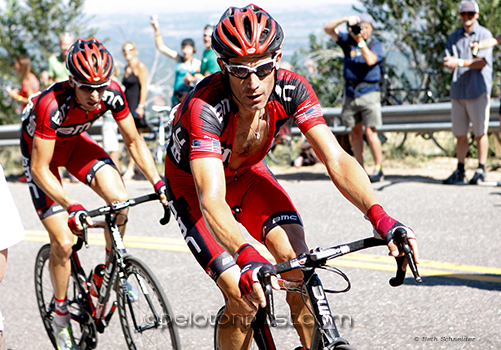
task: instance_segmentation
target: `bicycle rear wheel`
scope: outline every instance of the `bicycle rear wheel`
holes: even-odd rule
[[[129,349],[168,349],[179,350],[181,347],[177,329],[173,321],[174,315],[163,290],[159,282],[149,267],[140,260],[132,256],[128,256],[124,258],[125,267],[124,276],[132,289],[136,295],[131,297],[130,292],[127,292],[119,278],[118,282],[120,286],[117,291],[117,300],[120,320],[127,345]]]
[[[50,276],[49,265],[48,263],[51,251],[50,244],[45,244],[39,251],[36,258],[34,279],[37,304],[45,329],[54,348],[57,349],[53,332],[52,323],[54,318],[55,312],[54,294]],[[75,340],[81,350],[91,349],[95,349],[97,345],[97,333],[95,324],[87,311],[81,306],[84,305],[82,295],[79,291],[79,287],[72,274],[70,275],[69,286],[67,295],[68,299],[68,309],[71,315],[71,324]]]

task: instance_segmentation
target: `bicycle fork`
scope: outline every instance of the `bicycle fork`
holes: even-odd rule
[[[321,282],[314,270],[303,269],[306,283],[306,290],[312,309],[315,321],[314,331],[313,334],[311,348],[316,350],[331,349],[340,344],[349,344],[347,340],[343,339],[340,335],[335,323],[326,295]]]

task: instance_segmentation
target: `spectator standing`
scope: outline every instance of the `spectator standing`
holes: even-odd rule
[[[470,184],[477,184],[486,180],[485,164],[487,159],[489,142],[487,136],[488,122],[490,118],[490,96],[492,84],[492,48],[479,51],[475,58],[472,52],[471,43],[492,37],[492,33],[478,23],[479,11],[478,5],[475,1],[468,0],[460,2],[459,12],[463,26],[449,36],[446,46],[446,53],[443,66],[453,72],[450,95],[452,103],[451,116],[453,133],[457,139],[456,154],[458,161],[457,168],[450,177],[443,181],[444,184],[466,183],[465,162],[469,147],[468,136],[469,126],[472,122],[474,137],[477,142],[478,158],[479,163],[474,175],[470,180]]]
[[[490,48],[495,46],[500,43],[501,43],[501,35],[496,36],[498,37],[487,38],[489,39],[483,39],[482,41],[478,42],[474,42],[471,44],[474,56],[478,56],[478,50],[480,50]],[[501,143],[501,127],[498,131],[498,139]],[[501,105],[498,113],[499,115],[500,125],[501,123]],[[501,186],[501,179],[497,184],[497,186]]]
[[[9,95],[14,99],[20,102],[22,107],[21,110],[25,107],[28,101],[28,97],[34,93],[39,91],[39,82],[37,78],[31,71],[31,59],[25,55],[21,55],[17,57],[14,66],[20,77],[21,81],[21,89],[14,89],[9,91]]]
[[[374,160],[375,166],[373,174],[370,178],[371,182],[378,182],[383,178],[382,165],[382,151],[381,142],[375,129],[382,124],[381,107],[381,96],[379,83],[381,76],[381,69],[380,65],[383,59],[383,47],[381,42],[372,36],[374,21],[369,14],[364,13],[357,16],[344,17],[335,20],[326,25],[324,29],[338,44],[344,52],[344,67],[345,89],[342,113],[341,117],[346,127],[351,127],[352,145],[353,155],[363,167],[364,161],[363,153],[364,149],[364,133]],[[348,32],[339,32],[337,27],[343,23],[348,23]]]
[[[5,273],[8,254],[8,248],[18,243],[23,240],[26,234],[20,217],[11,193],[8,187],[5,177],[3,168],[0,163],[0,198],[3,198],[0,202],[0,218],[2,222],[2,228],[0,232],[0,282],[3,280]],[[0,350],[7,350],[4,332],[4,318],[0,309]]]
[[[177,62],[175,70],[174,92],[172,98],[172,106],[179,104],[192,88],[189,85],[185,84],[185,75],[188,73],[194,76],[196,73],[200,73],[201,61],[193,57],[196,51],[195,44],[193,40],[189,38],[185,39],[181,42],[181,54],[170,48],[165,45],[161,36],[158,19],[152,18],[151,23],[155,31],[155,41],[157,49],[164,54]]]
[[[205,77],[217,72],[221,70],[217,62],[217,57],[212,49],[211,42],[212,35],[214,28],[214,26],[207,24],[204,29],[203,38],[205,49],[203,53],[201,62],[200,73],[197,73],[194,75],[187,73],[185,77],[185,84],[187,85],[194,86]]]
[[[66,67],[65,63],[69,48],[70,48],[74,41],[73,37],[69,33],[65,33],[60,37],[60,41],[59,45],[60,49],[60,53],[52,55],[49,59],[48,64],[48,85],[51,85],[55,82],[60,82],[66,80],[68,80],[69,72]]]
[[[123,54],[128,63],[125,69],[124,77],[122,83],[125,89],[124,93],[135,123],[137,129],[140,136],[142,136],[142,129],[146,128],[147,124],[145,120],[145,104],[148,92],[147,87],[148,71],[145,65],[137,58],[138,52],[134,43],[128,42],[123,45]],[[135,173],[135,163],[131,156],[128,165],[123,177],[125,180],[132,179]]]

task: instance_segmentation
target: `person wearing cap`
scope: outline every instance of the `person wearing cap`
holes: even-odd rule
[[[270,273],[273,286],[278,289],[275,267],[243,236],[245,231],[265,246],[278,263],[286,261],[308,251],[301,216],[286,191],[276,179],[264,160],[280,128],[292,119],[304,135],[326,167],[334,185],[360,212],[368,217],[380,236],[386,240],[392,256],[398,256],[398,249],[391,238],[395,229],[400,226],[408,232],[414,252],[419,253],[413,230],[388,216],[378,202],[375,192],[360,164],[343,150],[326,124],[319,101],[312,87],[304,77],[292,71],[280,68],[284,33],[279,23],[261,7],[251,4],[242,8],[230,7],[224,12],[212,35],[212,47],[216,53],[221,71],[207,77],[190,92],[176,110],[165,161],[166,185],[170,205],[183,238],[203,270],[210,276],[220,289],[225,299],[225,307],[217,337],[218,348],[222,350],[235,349],[247,349],[251,338],[248,333],[259,304],[265,307],[266,301],[257,274]],[[287,292],[287,297],[292,319],[303,346],[310,349],[313,328],[310,313],[302,299],[302,293]],[[281,274],[282,279],[290,280],[302,279],[302,271],[296,270]]]
[[[501,33],[500,35],[486,39],[484,39],[479,42],[473,42],[469,45],[473,48],[472,49],[474,56],[478,56],[478,51],[486,49],[491,48],[501,43]],[[501,127],[498,131],[498,139],[501,140]],[[501,106],[498,113],[500,122],[501,125]],[[501,187],[501,180],[499,180],[497,184],[497,186]]]
[[[203,36],[203,40],[205,49],[202,55],[201,67],[200,68],[200,73],[195,74],[193,75],[189,73],[184,76],[185,84],[193,87],[204,78],[221,70],[217,62],[217,57],[212,49],[211,44],[211,39],[214,28],[214,25],[207,24],[204,28]]]
[[[492,48],[481,50],[474,57],[471,45],[472,42],[478,42],[492,37],[491,32],[478,23],[479,11],[478,5],[475,1],[467,0],[459,3],[459,13],[461,18],[462,26],[450,35],[446,44],[444,63],[444,67],[453,72],[450,93],[452,105],[451,109],[452,131],[457,139],[456,152],[458,163],[457,169],[448,178],[443,181],[444,184],[451,184],[466,183],[465,166],[465,161],[469,148],[468,135],[470,123],[472,124],[474,137],[477,142],[478,167],[469,182],[471,184],[477,184],[486,180],[485,164],[487,160],[489,143],[487,134],[488,124],[490,117],[490,98],[492,83]]]
[[[375,164],[373,174],[370,178],[371,182],[377,182],[383,179],[382,164],[382,147],[376,128],[382,125],[381,104],[381,92],[379,83],[381,76],[381,64],[383,60],[383,47],[381,42],[372,36],[374,20],[368,13],[363,13],[358,16],[351,16],[336,19],[326,25],[324,29],[342,49],[344,53],[344,74],[345,82],[344,99],[341,117],[345,126],[351,129],[353,155],[363,167],[364,135],[365,136]],[[343,23],[347,23],[349,32],[340,32],[337,27]]]
[[[179,104],[192,88],[189,84],[185,84],[185,79],[186,74],[194,75],[200,72],[201,62],[193,56],[196,52],[195,43],[190,37],[181,41],[181,54],[165,45],[161,36],[159,26],[159,21],[154,17],[151,22],[155,32],[155,41],[157,49],[164,54],[177,62],[175,68],[174,92],[171,100],[172,102],[172,106]]]

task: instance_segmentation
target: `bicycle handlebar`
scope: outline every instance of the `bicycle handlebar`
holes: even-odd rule
[[[278,274],[301,268],[317,268],[326,265],[327,261],[356,251],[372,247],[381,246],[388,244],[384,240],[375,238],[368,238],[324,249],[320,248],[315,248],[308,253],[304,253],[293,259],[275,265],[276,273]],[[420,276],[415,262],[414,255],[409,245],[407,234],[405,229],[400,228],[395,231],[394,238],[400,252],[404,252],[404,256],[395,258],[397,263],[397,269],[395,277],[389,279],[389,284],[393,287],[401,286],[404,283],[406,272],[403,267],[406,258],[415,279],[417,283],[421,283],[422,279]],[[276,324],[273,312],[273,299],[270,276],[261,276],[261,273],[259,277],[265,293],[267,305],[266,312],[270,320],[271,325]]]
[[[152,194],[145,195],[130,199],[124,202],[113,203],[109,205],[103,206],[93,210],[88,211],[88,217],[95,217],[112,213],[117,212],[126,208],[132,207],[142,203],[157,200],[161,197],[156,193],[150,193]],[[79,217],[81,223],[82,221],[83,228],[81,237],[78,237],[77,243],[73,247],[73,251],[79,251],[84,243],[88,249],[88,233],[87,235],[88,224],[86,223],[86,219],[87,215],[83,213]],[[161,225],[166,225],[170,220],[171,212],[168,206],[164,208],[164,215],[159,221]]]

